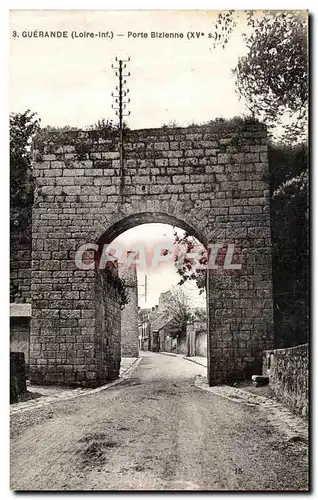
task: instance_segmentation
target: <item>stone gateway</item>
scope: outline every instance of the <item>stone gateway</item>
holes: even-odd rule
[[[208,126],[124,131],[124,170],[120,169],[118,136],[89,131],[54,132],[38,140],[33,169],[36,185],[32,224],[32,315],[30,345],[30,378],[33,383],[96,385],[118,377],[120,350],[118,335],[121,310],[116,303],[116,292],[106,277],[93,270],[78,270],[73,257],[83,243],[93,242],[102,245],[110,242],[124,231],[138,225],[153,222],[168,223],[185,229],[206,246],[211,243],[235,244],[238,259],[242,265],[241,270],[224,270],[221,274],[209,270],[207,278],[208,339],[208,380],[211,385],[249,376],[261,371],[263,350],[273,349],[272,277],[269,190],[265,177],[268,171],[267,141],[265,128],[257,122],[240,120],[224,121],[220,120]]]

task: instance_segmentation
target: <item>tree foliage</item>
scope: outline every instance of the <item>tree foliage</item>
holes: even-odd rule
[[[104,132],[110,136],[115,132],[118,132],[119,128],[119,124],[114,122],[112,119],[107,119],[103,118],[98,120],[93,124],[86,127],[86,130],[93,130],[101,132]],[[123,123],[123,129],[126,130],[130,130],[127,124],[124,120]]]
[[[178,287],[172,287],[170,291],[171,291],[171,295],[167,307],[167,312],[170,318],[168,329],[169,335],[174,338],[185,335],[187,323],[191,316],[191,302],[190,298],[182,288]]]
[[[276,343],[277,347],[289,347],[308,342],[309,312],[309,230],[308,195],[309,191],[308,182],[307,156],[303,150],[300,154],[299,148],[293,148],[294,159],[291,163],[291,151],[287,152],[286,162],[291,166],[295,166],[298,172],[287,177],[277,188],[272,181],[272,189],[273,193],[271,206],[272,224],[272,234],[273,284],[275,331]],[[279,175],[281,175],[281,162],[275,165]],[[287,147],[282,147],[280,153],[280,161]],[[270,166],[273,170],[273,161]],[[272,175],[275,180],[275,175],[272,171]]]
[[[237,24],[237,22],[234,10],[230,10],[226,11],[221,11],[218,15],[215,25],[213,40],[213,47],[215,48],[220,44],[224,49],[229,40],[230,36]]]
[[[290,142],[303,141],[307,134],[308,104],[308,58],[307,19],[303,13],[294,11],[268,11],[246,11],[247,34],[242,35],[248,51],[247,55],[239,59],[237,66],[233,71],[236,78],[236,86],[239,96],[245,98],[247,108],[259,118],[265,121],[270,128],[281,126],[284,131],[284,138]],[[224,48],[238,22],[238,16],[242,16],[242,12],[237,12],[232,10],[219,13],[214,32],[214,47],[221,44]]]
[[[105,275],[106,279],[110,281],[113,288],[117,294],[117,299],[121,309],[122,311],[126,305],[130,302],[129,287],[125,278],[118,275],[118,263],[114,266],[113,262],[107,262],[107,264],[102,272]]]
[[[308,168],[308,147],[306,142],[298,144],[270,143],[268,147],[269,173],[269,177],[268,179],[272,194],[287,181],[297,177]]]
[[[175,256],[175,265],[177,272],[181,278],[178,285],[183,285],[185,282],[193,280],[202,294],[205,290],[206,272],[204,269],[198,269],[193,259],[189,254],[193,253],[197,253],[198,256],[197,263],[203,267],[207,265],[207,254],[205,248],[192,236],[185,231],[181,236],[174,227],[174,244],[178,245],[179,250]],[[184,258],[179,259],[181,254],[184,254]]]
[[[245,36],[245,40],[248,50],[248,55],[240,59],[234,71],[236,78],[236,84],[239,95],[244,97],[248,108],[257,116],[263,119],[270,128],[282,124],[282,118],[289,119],[288,123],[283,124],[286,139],[295,141],[306,137],[307,120],[308,85],[307,76],[307,28],[304,18],[292,12],[274,12],[260,18],[252,18],[251,22],[253,30],[250,36]]]
[[[23,113],[16,113],[10,114],[10,214],[11,230],[18,230],[24,227],[29,223],[32,204],[33,204],[33,194],[34,186],[32,174],[31,159],[31,145],[32,139],[39,128],[40,121],[34,113],[28,110]]]

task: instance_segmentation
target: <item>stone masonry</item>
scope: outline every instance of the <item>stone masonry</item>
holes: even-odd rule
[[[138,319],[138,291],[136,267],[132,265],[130,266],[119,264],[119,275],[124,281],[127,290],[129,301],[123,308],[121,314],[121,355],[124,357],[139,357],[139,342]]]
[[[91,386],[96,386],[115,379],[119,376],[121,356],[121,313],[120,302],[113,278],[107,271],[91,271],[93,279],[91,290],[82,287],[82,276],[79,270],[74,278],[73,287],[77,289],[77,296],[86,298],[78,301],[78,308],[83,303],[92,305],[91,309],[70,309],[69,298],[59,302],[59,315],[56,309],[50,309],[46,300],[42,299],[46,307],[42,312],[47,322],[41,321],[43,337],[33,335],[40,322],[38,313],[33,313],[31,323],[32,327],[30,341],[30,381],[35,384],[57,384]],[[61,279],[62,290],[67,282]],[[58,299],[52,299],[56,308]],[[93,302],[89,302],[91,296],[95,297]],[[59,335],[54,334],[58,326]],[[76,295],[72,292],[65,297]],[[51,296],[58,296],[54,291]]]
[[[29,225],[25,230],[17,233],[11,233],[10,238],[10,303],[31,303],[31,295],[30,291],[31,285],[31,226]]]
[[[210,243],[235,244],[234,260],[242,264],[241,270],[210,270],[207,280],[208,322],[208,377],[210,385],[249,376],[260,371],[263,350],[273,348],[272,286],[269,190],[264,177],[268,170],[267,140],[265,127],[254,121],[234,120],[230,122],[218,121],[208,126],[181,128],[170,128],[124,131],[125,156],[123,176],[120,170],[118,136],[108,137],[95,131],[52,133],[49,140],[39,143],[33,170],[36,181],[35,200],[32,223],[32,316],[30,362],[31,381],[44,380],[48,383],[65,382],[83,383],[86,379],[99,384],[102,361],[96,340],[99,328],[96,321],[96,272],[92,270],[79,270],[74,263],[75,251],[86,242],[108,243],[126,230],[143,223],[154,222],[168,223],[185,229],[205,245]],[[110,336],[102,349],[114,350]]]
[[[95,329],[86,326],[86,338],[78,337],[79,345],[74,344],[75,349],[80,349],[76,353],[76,365],[81,356],[83,365],[81,367],[77,367],[78,371],[75,378],[75,382],[82,382],[88,385],[96,385],[116,379],[119,375],[121,356],[121,314],[120,301],[113,276],[118,274],[117,268],[113,268],[111,273],[106,271],[109,269],[96,271],[95,275]],[[91,370],[88,374],[85,365],[86,361],[85,356],[89,353],[94,354],[91,358]],[[92,319],[86,323],[93,323]],[[75,358],[72,355],[71,360]]]
[[[276,397],[286,405],[293,411],[307,418],[309,413],[308,406],[309,398],[308,394],[309,382],[309,367],[308,354],[309,348],[307,343],[299,346],[285,349],[277,349],[264,352],[263,361],[263,375],[269,376],[269,384]]]

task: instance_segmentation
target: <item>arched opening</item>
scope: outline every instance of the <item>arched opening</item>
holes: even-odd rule
[[[179,254],[185,250],[176,243],[175,236],[181,238],[187,234],[195,241],[199,249],[204,250],[206,246],[206,240],[192,225],[169,214],[144,212],[125,217],[111,225],[98,239],[99,248],[97,261],[100,265],[102,255],[108,254],[115,255],[119,264],[118,273],[128,290],[129,302],[121,308],[121,357],[136,356],[136,339],[138,351],[145,352],[167,353],[197,362],[207,369],[208,361],[208,304],[205,284],[199,289],[195,280],[182,280],[181,272],[177,273],[183,258]],[[103,271],[99,269],[96,272],[96,279],[99,284],[96,288],[96,304],[103,311],[108,311],[110,298],[105,293],[101,302],[102,287],[100,283],[100,275]],[[166,250],[170,251],[173,246],[174,254],[163,257],[162,251]],[[100,326],[105,325],[105,319],[101,319]],[[135,278],[131,269],[135,269]]]
[[[102,233],[97,242],[105,244],[109,243],[119,236],[119,235],[128,230],[139,225],[143,225],[149,223],[156,223],[167,224],[178,227],[193,235],[202,245],[206,246],[208,242],[206,237],[202,232],[197,230],[194,225],[171,214],[158,212],[142,212],[124,217],[120,219],[107,228],[104,233]]]

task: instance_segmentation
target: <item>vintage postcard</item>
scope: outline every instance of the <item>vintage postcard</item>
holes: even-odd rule
[[[11,430],[10,489],[16,491],[309,491],[308,455],[309,229],[308,161],[308,11],[99,10],[11,10],[10,19],[10,397]]]

